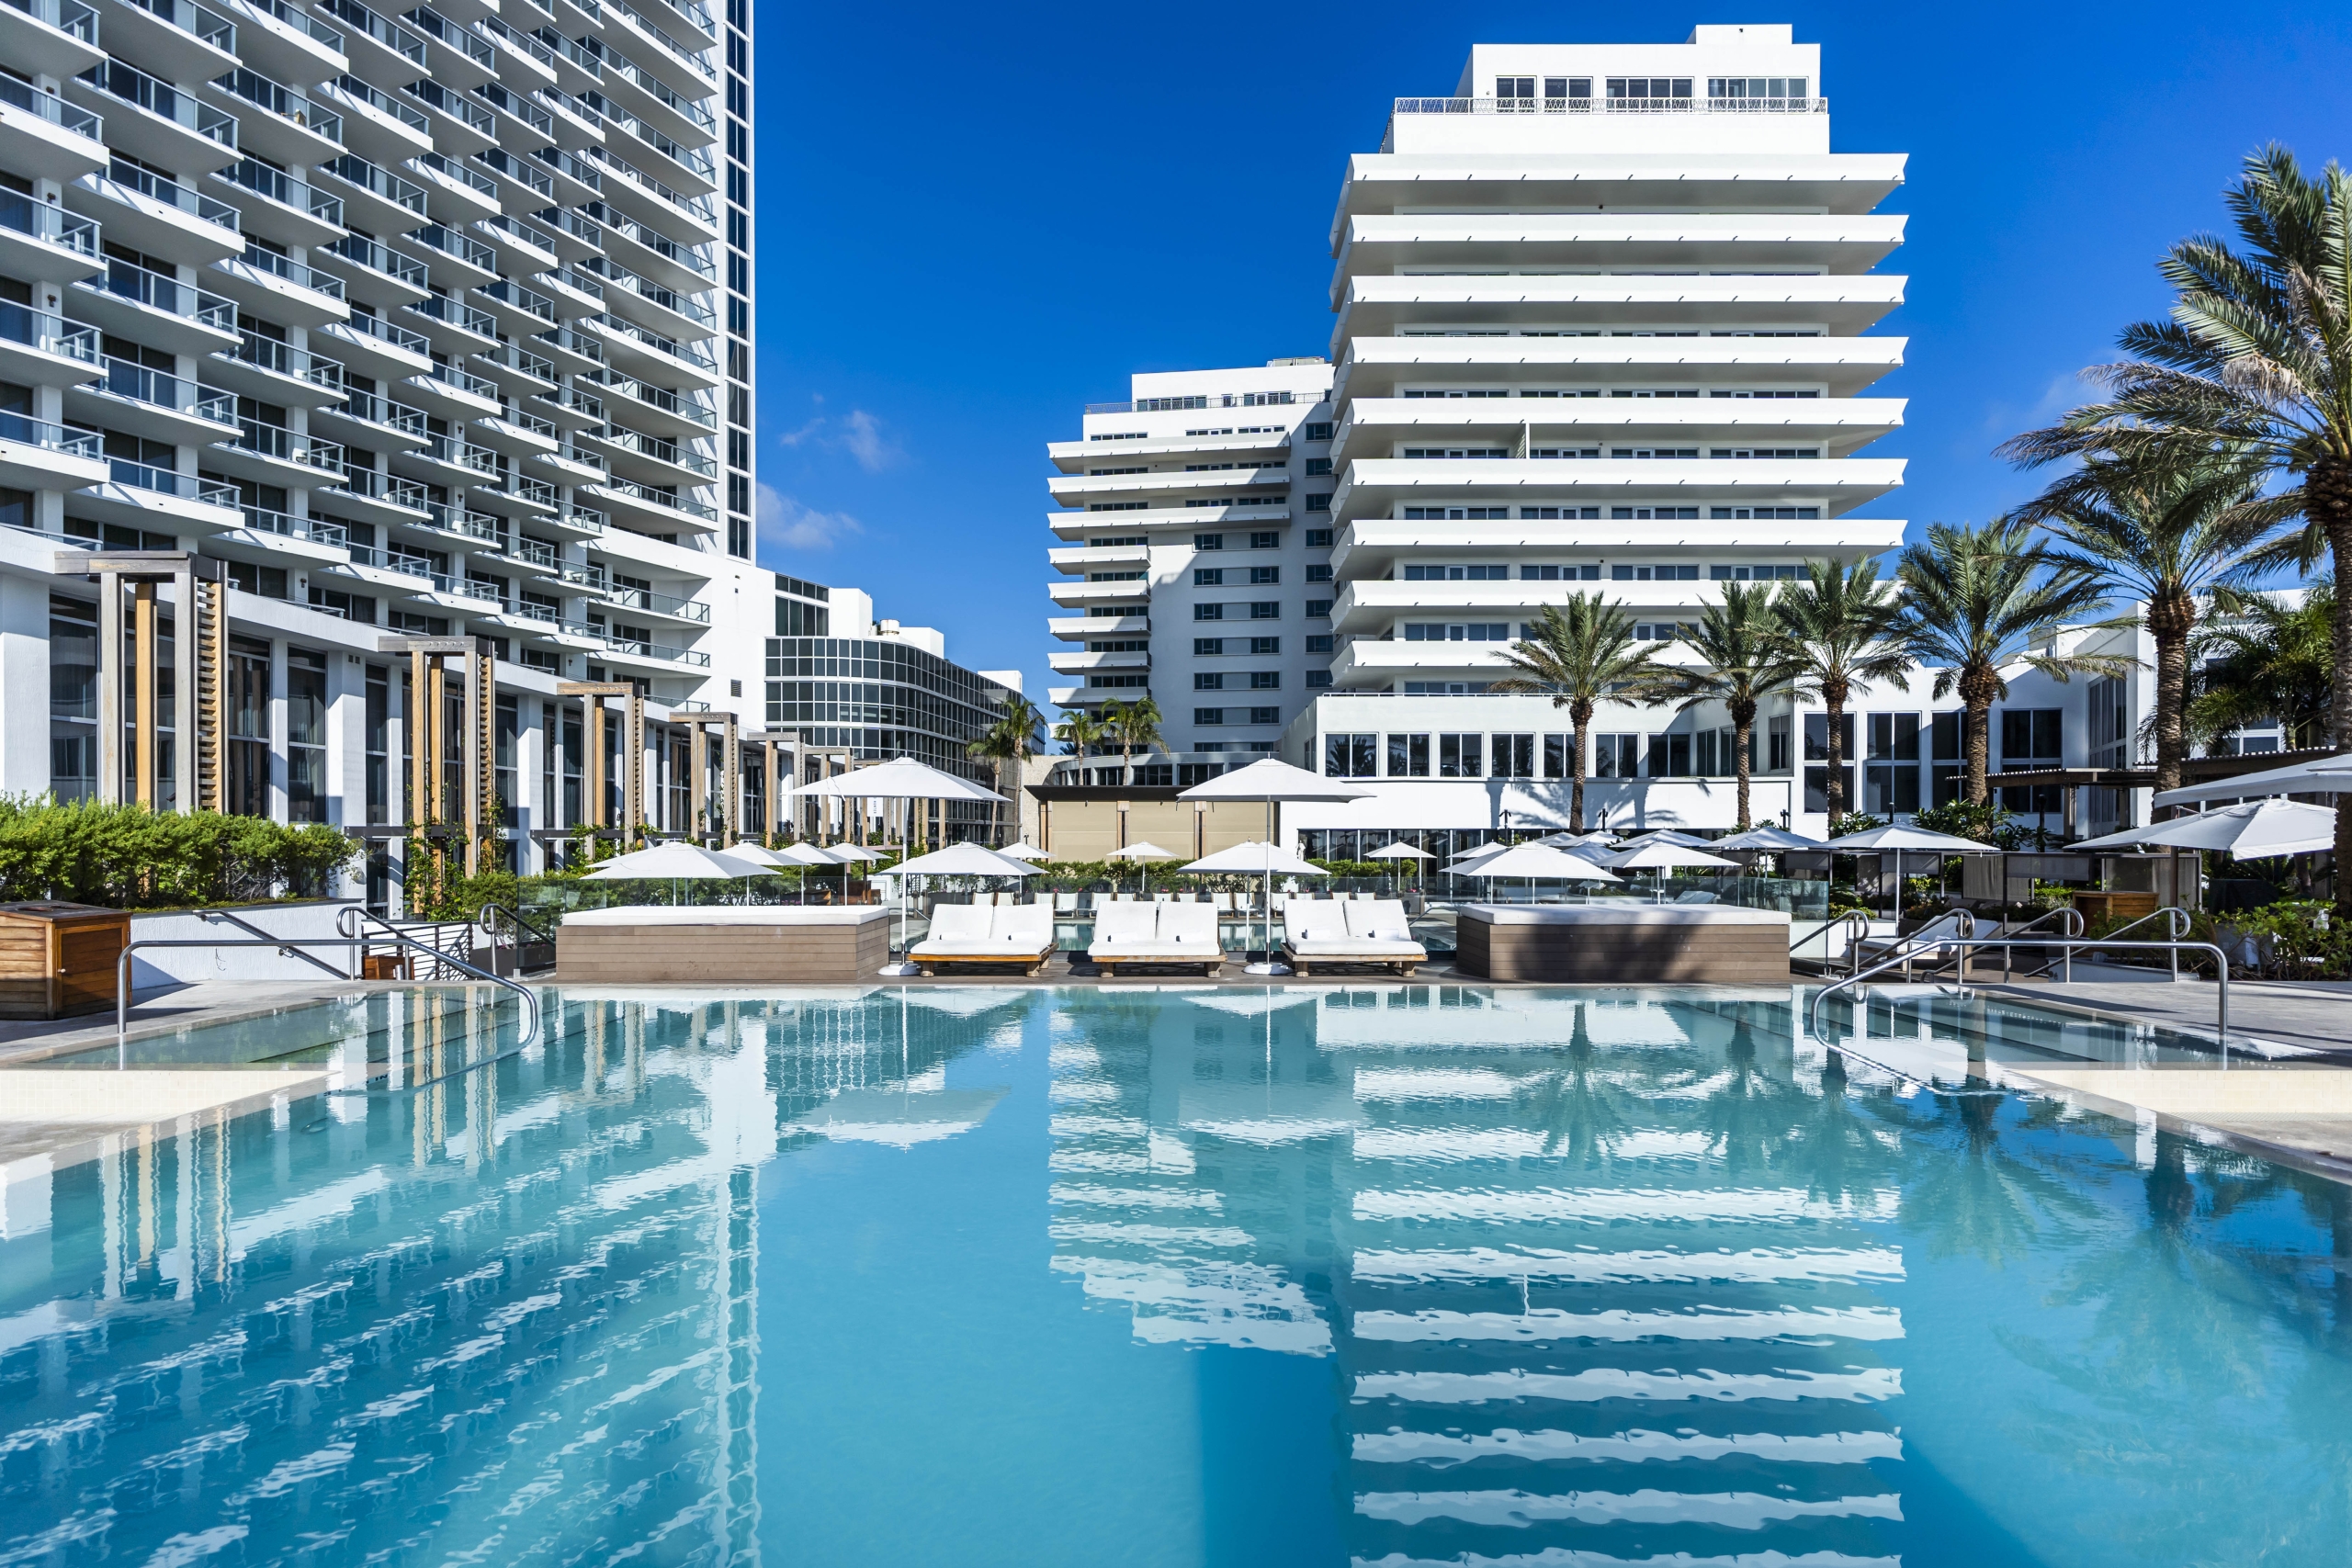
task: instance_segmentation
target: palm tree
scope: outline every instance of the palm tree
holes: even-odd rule
[[[1901,609],[1889,585],[1877,578],[1875,558],[1860,558],[1847,564],[1819,560],[1806,562],[1806,578],[1784,584],[1773,603],[1784,651],[1795,672],[1794,689],[1802,697],[1821,702],[1826,709],[1826,814],[1833,824],[1845,812],[1843,719],[1849,699],[1875,682],[1904,679],[1910,666],[1900,635]]]
[[[2263,496],[2259,460],[2226,451],[2185,466],[2152,460],[2094,459],[2060,480],[2019,514],[2044,525],[2054,542],[2044,553],[2053,566],[2098,585],[2106,596],[2143,602],[2155,655],[2153,724],[2158,791],[2178,788],[2187,746],[2188,654],[2199,620],[2216,591],[2226,590],[2261,565],[2260,547],[2301,504],[2292,492]]]
[[[1123,784],[1131,787],[1134,782],[1133,753],[1139,749],[1148,753],[1162,744],[1159,727],[1162,716],[1155,700],[1148,694],[1131,701],[1106,702],[1102,713],[1107,739],[1117,742],[1123,760]]]
[[[1669,694],[1682,698],[1679,712],[1709,702],[1723,702],[1733,723],[1737,816],[1736,831],[1750,829],[1750,774],[1753,727],[1761,700],[1791,688],[1798,674],[1779,637],[1779,623],[1771,606],[1771,589],[1728,581],[1722,582],[1723,603],[1706,607],[1688,642],[1704,662],[1704,667],[1665,666],[1664,678]]]
[[[2107,400],[2076,409],[2058,425],[2018,435],[2001,450],[2034,464],[2093,454],[2173,458],[2222,447],[2240,448],[2296,491],[2315,547],[2324,541],[2339,581],[2352,562],[2352,175],[2332,161],[2312,179],[2286,148],[2273,144],[2249,156],[2225,198],[2242,249],[2209,234],[2177,242],[2158,265],[2177,294],[2168,320],[2130,325],[2119,339],[2130,360],[2088,370],[2110,393]],[[2352,743],[2352,597],[2337,596],[2333,606],[2331,741]],[[2337,816],[2335,863],[2352,866],[2352,811]],[[2352,876],[2338,877],[2338,903],[2352,912]]]
[[[1551,695],[1554,707],[1566,707],[1574,732],[1570,831],[1582,832],[1590,721],[1599,701],[1611,694],[1640,701],[1658,701],[1662,668],[1655,662],[1656,646],[1635,640],[1633,623],[1622,603],[1580,593],[1570,595],[1562,606],[1545,605],[1528,637],[1504,653],[1505,663],[1520,672],[1491,683],[1491,690]]]
[[[967,755],[990,760],[997,793],[1005,795],[1004,762],[1024,763],[1042,734],[1043,714],[1021,694],[1011,694],[1000,712],[1000,718],[978,739],[967,744]],[[993,824],[1001,839],[1001,818]]]
[[[2335,583],[2324,579],[2312,586],[2300,605],[2270,594],[2227,595],[2222,606],[2230,617],[2209,626],[2191,642],[2188,659],[2198,669],[2194,693],[2187,704],[2187,728],[2208,745],[2252,725],[2278,722],[2283,731],[2283,744],[2291,749],[2312,745],[2325,733],[2332,693],[2332,630],[2336,605]]]
[[[1098,716],[1085,709],[1066,709],[1062,721],[1053,728],[1055,738],[1064,742],[1067,754],[1083,758],[1106,740],[1108,730]]]
[[[1903,549],[1896,573],[1906,592],[1897,632],[1907,653],[1921,664],[1938,668],[1932,695],[1939,700],[1958,691],[1964,713],[1965,798],[1978,804],[1986,799],[1989,712],[1994,701],[2007,694],[2004,670],[2018,662],[2063,682],[2080,673],[2119,675],[2135,663],[2129,656],[2060,652],[2052,640],[2062,628],[2088,615],[2104,602],[2105,589],[2098,578],[2052,563],[2032,538],[2033,525],[2021,516],[2005,515],[1976,528],[1939,523],[1931,525],[1925,538]]]

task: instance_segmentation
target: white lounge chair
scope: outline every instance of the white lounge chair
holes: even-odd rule
[[[1421,944],[1412,939],[1402,901],[1350,899],[1324,905],[1293,906],[1283,953],[1297,975],[1307,977],[1315,965],[1365,964],[1391,967],[1408,979],[1429,956]]]
[[[1170,902],[1113,907],[1098,914],[1093,941],[1087,954],[1101,972],[1114,973],[1123,965],[1200,967],[1204,976],[1214,976],[1224,963],[1216,908],[1204,904]]]
[[[913,947],[909,956],[927,976],[935,974],[938,966],[949,964],[1017,964],[1033,978],[1041,974],[1055,947],[1050,909],[1035,906],[994,905],[941,905],[933,909],[930,935]]]

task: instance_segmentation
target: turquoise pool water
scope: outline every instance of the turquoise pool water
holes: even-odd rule
[[[10,1171],[0,1250],[0,1563],[1457,1564],[1459,1568],[1886,1568],[1905,1564],[2338,1563],[2352,1528],[2352,1191],[2315,1177],[2032,1096],[1946,1099],[1792,1038],[1786,992],[1734,1000],[1389,985],[1348,990],[898,991],[667,1005],[564,1000],[546,1046],[413,1096],[335,1099],[120,1142],[97,1162]],[[1928,1010],[1880,1030],[1889,1042],[1972,1027],[2048,1049],[2052,1032]],[[360,1011],[354,1052],[406,1051],[405,1022]]]

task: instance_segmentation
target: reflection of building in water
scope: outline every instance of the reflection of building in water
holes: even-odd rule
[[[758,1553],[757,1166],[776,1153],[780,1123],[814,1121],[834,1090],[924,1099],[928,1078],[971,1033],[937,1015],[854,1001],[661,1006],[576,1001],[549,1015],[550,1042],[524,1059],[407,1097],[304,1101],[299,1128],[281,1115],[209,1120],[109,1144],[101,1157],[11,1185],[0,1242],[0,1488],[8,1499],[0,1559],[47,1561],[100,1549],[119,1562],[176,1561],[300,1537],[317,1562],[356,1562],[386,1548],[390,1517],[434,1559],[751,1562]],[[347,1050],[424,1064],[468,1059],[462,1020],[380,1017]]]
[[[1057,1020],[1053,1086],[1055,1267],[1132,1314],[1138,1339],[1337,1357],[1345,1382],[1350,1545],[1358,1562],[1555,1562],[1765,1553],[1854,1565],[1882,1558],[1876,1529],[1899,1500],[1867,1465],[1902,1455],[1883,1403],[1899,1386],[1887,1355],[1903,1326],[1880,1291],[1902,1273],[1901,1255],[1863,1227],[1891,1212],[1883,1151],[1830,1179],[1810,1164],[1850,1139],[1791,1135],[1824,1120],[1825,1100],[1792,1082],[1786,1034],[1723,1011],[1630,998],[1578,1003],[1455,987],[1385,986],[1357,990],[1193,994],[1191,1003],[1106,1021],[1098,1008]]]

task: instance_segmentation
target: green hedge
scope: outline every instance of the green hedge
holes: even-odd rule
[[[150,811],[142,807],[0,796],[0,901],[58,899],[122,908],[175,908],[322,895],[330,890],[333,874],[356,858],[359,847],[341,831],[322,824],[289,825],[250,817]]]

